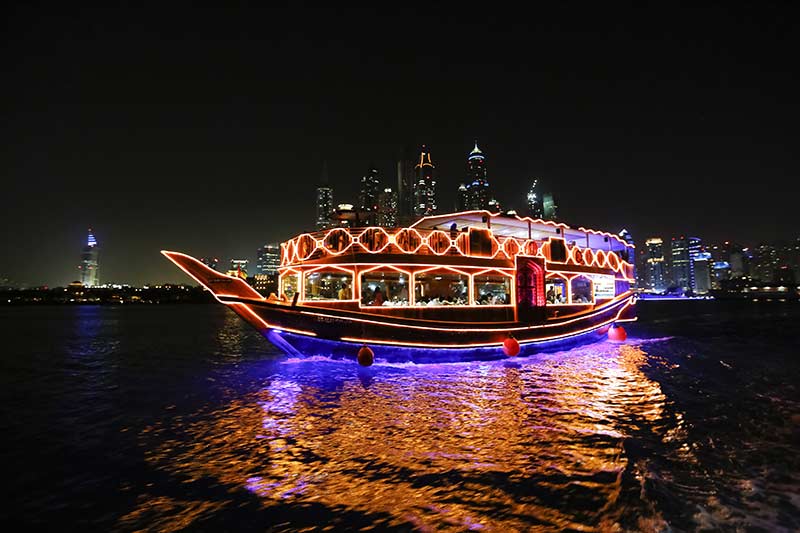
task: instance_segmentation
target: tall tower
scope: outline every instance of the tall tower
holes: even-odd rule
[[[468,156],[466,167],[468,195],[468,204],[470,209],[481,210],[490,209],[489,203],[492,198],[490,193],[484,154],[479,148],[476,139],[474,147]]]
[[[333,190],[329,183],[327,167],[327,161],[323,161],[323,165],[321,181],[317,188],[316,207],[316,230],[324,230],[334,226],[333,219],[334,210],[333,195]]]
[[[414,214],[417,218],[435,214],[437,210],[435,191],[436,182],[434,178],[434,165],[432,164],[430,154],[425,145],[423,145],[415,168],[414,197]]]
[[[78,267],[80,271],[80,282],[86,287],[93,287],[99,285],[99,266],[98,262],[99,248],[91,227],[88,231],[87,244],[83,247],[81,255],[81,263]]]
[[[538,184],[538,179],[534,179],[532,184],[527,194],[526,200],[528,215],[534,218],[540,219],[543,218],[542,200],[537,188]]]
[[[378,221],[379,189],[380,182],[378,170],[372,166],[367,173],[362,177],[359,198],[359,209],[363,216],[362,225],[371,226],[377,225]]]

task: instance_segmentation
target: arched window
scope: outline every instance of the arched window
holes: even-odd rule
[[[437,268],[433,270],[416,273],[414,277],[414,305],[421,306],[469,305],[469,275],[450,270]]]
[[[360,277],[361,289],[360,302],[362,306],[409,306],[409,293],[410,277],[408,273],[390,268],[380,268],[362,273]]]
[[[512,305],[511,294],[511,284],[512,280],[511,276],[502,273],[498,271],[491,271],[480,273],[473,276],[473,296],[475,305]]]
[[[335,300],[353,300],[353,295],[352,291],[353,283],[353,278],[352,273],[332,268],[327,268],[304,273],[304,301]]]
[[[545,279],[545,298],[548,305],[559,305],[568,303],[567,281],[562,277],[554,275]]]
[[[588,277],[579,275],[573,278],[570,282],[571,292],[570,290],[571,303],[576,304],[590,304],[594,302],[593,293],[593,283]]]
[[[280,294],[290,301],[299,290],[299,274],[295,272],[289,272],[291,273],[286,273],[280,277]]]

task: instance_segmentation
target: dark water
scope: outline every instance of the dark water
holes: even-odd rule
[[[702,302],[640,302],[640,322],[628,325],[629,341],[622,346],[602,342],[570,351],[499,362],[438,365],[378,365],[362,371],[352,362],[286,359],[223,307],[204,305],[121,307],[0,307],[2,424],[3,523],[23,523],[26,529],[124,531],[464,530],[517,531],[794,531],[800,528],[800,303]]]

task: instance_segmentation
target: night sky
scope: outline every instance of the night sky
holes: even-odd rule
[[[627,228],[638,242],[651,235],[693,234],[709,241],[727,239],[748,243],[798,237],[798,97],[800,93],[798,12],[761,2],[729,8],[726,3],[677,10],[662,2],[647,10],[590,11],[581,3],[558,3],[559,8],[510,10],[497,3],[440,5],[393,2],[390,9],[195,9],[165,2],[151,9],[124,8],[79,9],[68,3],[7,7],[4,27],[2,221],[5,238],[0,261],[0,274],[19,283],[61,285],[78,278],[77,266],[87,227],[93,227],[100,245],[101,281],[137,284],[189,280],[157,252],[162,249],[254,261],[256,247],[314,228],[315,188],[326,158],[336,202],[355,202],[359,179],[372,164],[395,186],[395,161],[404,146],[428,145],[437,166],[439,206],[451,210],[474,138],[486,154],[489,180],[502,206],[521,209],[528,186],[534,176],[555,193],[564,222],[612,231]]]

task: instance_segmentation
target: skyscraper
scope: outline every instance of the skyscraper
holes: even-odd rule
[[[466,166],[467,182],[466,186],[467,190],[467,203],[469,209],[480,210],[486,210],[491,208],[489,204],[492,199],[487,178],[487,171],[485,163],[485,157],[483,153],[479,148],[476,139],[473,150],[468,155]]]
[[[436,196],[435,191],[436,182],[434,176],[434,166],[431,160],[430,153],[423,144],[415,169],[414,198],[414,216],[421,217],[432,215],[437,212]]]
[[[668,288],[667,269],[662,238],[658,237],[651,237],[646,240],[645,276],[644,277],[646,287],[657,292],[663,292]]]
[[[701,239],[694,237],[689,237],[681,236],[678,238],[673,238],[671,242],[671,263],[670,268],[672,285],[681,288],[685,292],[694,291],[696,287],[696,282],[694,268],[694,258],[701,250]]]
[[[711,288],[712,255],[707,252],[699,251],[694,254],[692,261],[694,281],[693,290],[695,294],[707,294]]]
[[[398,224],[398,194],[387,186],[379,195],[378,210],[378,214],[377,225],[384,227],[396,227]]]
[[[542,198],[543,218],[547,220],[557,220],[557,205],[554,197],[552,193],[545,193]]]
[[[534,179],[532,184],[527,194],[526,200],[528,215],[533,218],[541,219],[543,217],[542,200],[539,192],[537,188],[538,183],[538,179]]]
[[[406,148],[402,150],[397,162],[397,178],[398,220],[398,225],[408,225],[413,221],[415,210],[415,186],[414,163],[411,151]]]
[[[378,222],[378,213],[379,191],[380,182],[378,170],[372,166],[365,175],[361,179],[361,183],[359,197],[359,208],[362,225],[369,226],[375,226]]]
[[[280,246],[277,244],[265,244],[257,250],[256,274],[275,274],[280,264]]]
[[[469,209],[469,201],[468,189],[465,184],[461,183],[457,191],[456,202],[456,211],[465,211]]]
[[[316,207],[316,230],[324,230],[334,226],[333,217],[334,211],[333,194],[333,190],[329,183],[327,167],[327,162],[323,161],[322,175],[320,184],[317,188]]]
[[[80,271],[80,283],[86,287],[93,287],[99,285],[99,262],[98,264],[99,248],[91,227],[88,231],[87,244],[83,247],[81,255],[81,263],[78,268]]]

